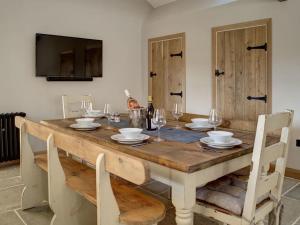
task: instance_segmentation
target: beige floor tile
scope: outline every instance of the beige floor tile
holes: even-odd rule
[[[22,218],[26,223],[28,225],[49,225],[53,216],[53,214],[51,210],[48,206],[42,206],[44,207],[39,207],[26,210],[24,210],[24,211],[20,209],[17,211]]]
[[[19,165],[15,165],[13,166],[12,166],[0,168],[0,180],[3,179],[13,177],[20,176],[20,172]]]
[[[290,225],[294,222],[295,222],[298,217],[299,219],[300,213],[300,201],[298,200],[288,198],[284,197],[282,199],[284,206],[282,220],[282,225]]]
[[[20,185],[21,183],[21,178],[19,175],[18,177],[14,177],[2,179],[0,179],[0,190],[5,189],[9,187],[16,186],[16,185]]]
[[[159,195],[153,193],[145,189],[143,189],[140,187],[138,187],[138,189],[145,193],[154,197],[155,198],[156,198],[165,204],[167,210],[174,207],[171,201],[170,200]]]
[[[282,192],[283,194],[298,183],[300,183],[300,181],[298,180],[293,179],[289,178],[286,177],[284,180],[283,186],[283,190]]]
[[[154,181],[145,185],[142,185],[141,188],[145,189],[155,194],[160,194],[169,190],[170,188],[171,190],[171,187],[162,183],[157,181]]]
[[[20,219],[16,214],[14,211],[9,211],[11,212],[0,213],[0,224],[3,225],[24,225],[23,223]]]
[[[295,224],[296,225],[300,225],[300,216]]]
[[[300,201],[300,184],[298,185],[287,193],[286,196],[290,198],[296,199]]]
[[[22,185],[18,186],[17,186],[6,189],[0,191],[0,212],[2,212],[13,209],[20,208],[20,204],[21,194],[24,186]]]
[[[171,200],[171,192],[172,194],[171,189],[168,189],[168,190],[159,194],[160,196],[169,200]]]

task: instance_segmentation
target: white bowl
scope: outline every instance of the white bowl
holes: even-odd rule
[[[230,141],[233,135],[233,133],[224,131],[209,131],[211,132],[207,132],[207,133],[212,140],[216,143],[226,143]]]
[[[193,118],[195,119],[191,119],[192,123],[199,125],[205,126],[203,125],[208,125],[208,119],[204,118]]]
[[[74,120],[78,123],[76,124],[78,124],[82,126],[86,126],[92,124],[93,123],[95,119],[93,118],[81,118],[79,119]]]
[[[124,129],[119,129],[119,131],[125,138],[129,139],[133,139],[137,138],[139,134],[142,134],[140,133],[144,130],[143,129],[135,128],[122,128]]]

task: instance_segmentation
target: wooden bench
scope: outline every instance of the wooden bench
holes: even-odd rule
[[[16,118],[16,126],[20,128],[21,144],[21,174],[25,187],[22,196],[22,209],[33,207],[40,201],[48,199],[50,206],[54,213],[51,225],[117,225],[121,224],[134,225],[153,225],[163,219],[165,214],[165,205],[155,198],[140,191],[137,186],[147,181],[150,176],[148,166],[142,161],[134,157],[102,148],[98,145],[87,140],[75,138],[69,135],[23,118]],[[58,152],[58,148],[75,155],[79,157],[87,152],[92,148],[100,153],[93,156],[89,162],[96,165],[96,170],[80,163]],[[47,142],[47,153],[34,155],[28,140],[29,134]]]
[[[116,176],[111,175],[110,179],[113,191],[115,196],[121,213],[120,216],[120,222],[125,224],[150,225],[155,224],[164,218],[165,212],[165,205],[155,198],[148,195],[137,189],[137,185],[129,182]],[[66,185],[71,189],[83,196],[94,205],[97,205],[96,186],[96,172],[95,170],[68,157],[64,156],[60,156],[60,161],[66,176]],[[35,162],[40,168],[48,173],[47,154],[40,154],[35,156]]]

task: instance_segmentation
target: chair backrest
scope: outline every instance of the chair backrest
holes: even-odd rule
[[[284,177],[288,152],[289,146],[289,141],[293,116],[293,111],[287,111],[285,112],[269,115],[259,115],[258,121],[254,146],[252,160],[252,169],[250,173],[244,207],[243,214],[244,218],[250,221],[254,218],[255,212],[257,205],[258,199],[260,199],[264,196],[269,196],[275,205],[280,201]],[[281,136],[279,142],[270,146],[266,146],[266,138],[269,133],[280,130],[281,130]],[[268,173],[269,167],[272,162],[275,162],[275,171],[271,173]]]
[[[94,100],[92,96],[91,95],[73,96],[63,95],[62,98],[63,117],[64,119],[69,118],[73,118],[82,116],[82,109],[81,111],[82,103],[83,101],[90,102],[94,105]]]
[[[143,161],[135,157],[128,155],[124,153],[111,150],[104,147],[95,143],[79,137],[56,130],[50,128],[39,123],[36,123],[25,118],[20,117],[16,117],[15,121],[16,127],[24,129],[26,133],[46,142],[49,136],[53,134],[54,143],[56,147],[74,155],[85,160],[93,165],[96,165],[97,157],[101,153],[105,154],[106,159],[105,168],[109,173],[116,175],[124,179],[136,184],[140,185],[146,182],[150,177],[150,173],[148,165]]]

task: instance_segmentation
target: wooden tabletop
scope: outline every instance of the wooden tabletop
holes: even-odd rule
[[[201,146],[199,142],[186,144],[186,143],[171,141],[164,141],[159,143],[151,141],[147,144],[137,147],[133,147],[129,145],[122,145],[115,142],[110,138],[112,135],[118,133],[118,128],[114,128],[112,129],[104,125],[100,128],[94,131],[77,131],[68,127],[74,123],[74,119],[61,119],[57,120],[50,120],[42,121],[41,123],[51,128],[56,129],[69,134],[87,139],[98,144],[136,157],[162,165],[174,169],[184,172],[191,173],[211,166],[252,152],[255,134],[253,132],[243,131],[230,131],[234,133],[234,137],[241,139],[244,143],[240,146],[229,150],[219,150],[215,151],[209,150]],[[267,145],[268,145],[278,142],[278,137],[267,137]],[[169,122],[166,126],[174,126],[174,122]]]

